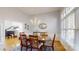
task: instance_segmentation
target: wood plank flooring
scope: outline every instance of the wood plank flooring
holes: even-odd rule
[[[65,51],[65,49],[61,43],[59,42],[61,41],[55,41],[55,46],[54,47],[55,49],[53,50],[58,51]]]
[[[12,50],[12,49],[17,47],[17,45],[20,45],[20,40],[17,38],[11,38],[9,39],[5,39],[5,49],[3,50]],[[65,51],[64,47],[63,46],[60,42],[61,41],[55,40],[55,47],[54,45],[55,51]]]

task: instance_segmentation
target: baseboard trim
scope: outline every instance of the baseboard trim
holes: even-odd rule
[[[61,43],[64,47],[66,51],[74,51],[74,50],[68,43],[63,40],[60,40]]]

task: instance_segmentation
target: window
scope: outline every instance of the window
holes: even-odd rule
[[[69,45],[73,47],[74,45],[75,33],[75,13],[73,13],[75,12],[71,13],[66,17],[61,20],[61,38],[67,42],[69,43]],[[66,12],[67,12],[67,11],[66,10]]]
[[[75,16],[73,12],[72,14],[70,14],[67,20],[68,25],[66,26],[70,29],[75,29],[75,20],[74,16]]]

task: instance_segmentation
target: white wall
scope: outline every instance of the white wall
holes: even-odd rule
[[[0,50],[2,50],[4,46],[5,35],[5,31],[4,28],[5,30],[4,26],[4,22],[0,17]]]
[[[60,30],[59,26],[60,28],[59,20],[60,20],[59,16],[59,12],[54,12],[52,13],[53,12],[50,13],[42,14],[31,16],[29,20],[28,19],[26,23],[30,25],[30,29],[28,30],[24,29],[27,31],[25,32],[30,32],[31,35],[35,30],[41,32],[48,32],[49,35],[52,39],[54,32],[58,37],[60,32]],[[38,27],[34,27],[30,21],[30,20],[34,18],[34,17],[38,17],[36,18],[42,22],[40,23],[46,23],[47,25],[47,29],[40,29],[38,25],[36,26]]]
[[[78,50],[79,52],[79,8],[77,8],[76,11],[75,15],[76,13],[75,17],[76,16],[75,20],[76,18],[75,22],[76,20],[75,24],[76,23],[75,27],[76,25],[75,36],[75,50]]]

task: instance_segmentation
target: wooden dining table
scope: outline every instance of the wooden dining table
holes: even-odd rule
[[[43,43],[44,46],[46,40],[38,39],[39,44],[40,43]],[[31,41],[28,37],[27,40],[28,41],[30,42]]]
[[[52,41],[51,38],[47,37],[46,39],[38,37],[38,41],[37,39],[38,43],[44,43],[41,45],[45,46],[45,44],[48,40]],[[29,41],[31,41],[28,36],[27,41],[31,42]]]

